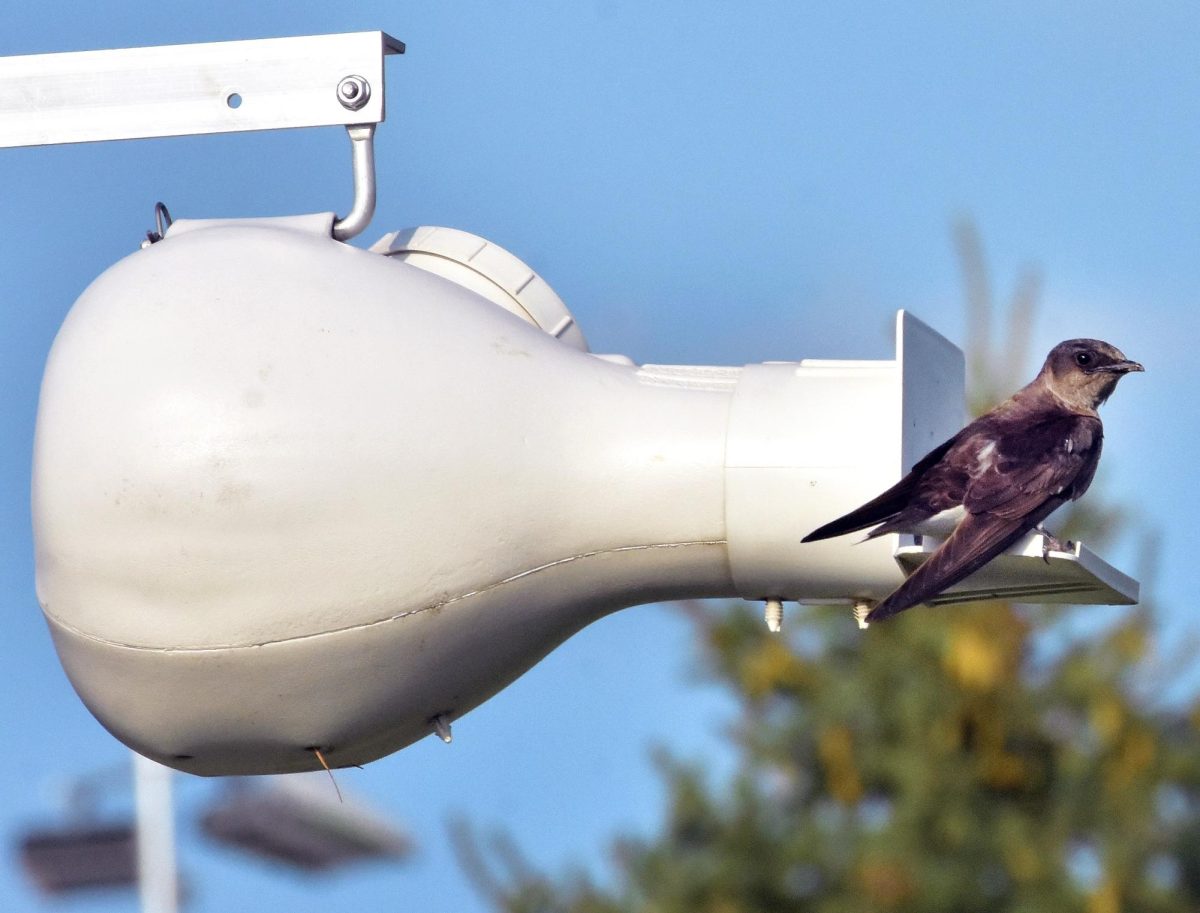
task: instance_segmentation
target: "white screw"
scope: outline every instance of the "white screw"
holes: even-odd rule
[[[433,719],[434,729],[439,738],[448,745],[452,740],[452,735],[450,722],[445,714],[440,714]]]
[[[770,632],[775,633],[779,633],[782,627],[783,611],[783,605],[781,600],[773,598],[765,600],[765,607],[764,616],[766,624]]]

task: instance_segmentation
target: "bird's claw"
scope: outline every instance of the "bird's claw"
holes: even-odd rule
[[[1049,564],[1051,552],[1070,552],[1073,548],[1073,544],[1069,539],[1065,543],[1045,530],[1039,528],[1039,532],[1042,537],[1042,557],[1044,562]]]

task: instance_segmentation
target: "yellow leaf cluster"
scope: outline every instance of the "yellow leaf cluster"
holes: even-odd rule
[[[823,729],[818,736],[817,749],[829,791],[836,799],[847,805],[856,804],[862,797],[864,790],[854,757],[853,738],[849,728],[843,725]]]

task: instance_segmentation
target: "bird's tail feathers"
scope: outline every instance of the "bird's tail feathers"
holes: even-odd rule
[[[822,526],[811,532],[800,541],[807,543],[834,537],[865,529],[892,520],[903,510],[909,499],[914,482],[910,474],[894,486],[860,507]],[[873,538],[883,533],[872,531],[863,541]]]
[[[810,542],[834,537],[892,521],[907,507],[918,482],[931,467],[940,461],[963,433],[959,432],[927,454],[913,466],[912,470],[893,486],[860,507],[818,528],[803,538],[801,542]],[[867,539],[895,530],[880,529],[871,531]]]

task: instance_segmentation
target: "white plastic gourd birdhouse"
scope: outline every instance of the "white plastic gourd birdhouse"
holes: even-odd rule
[[[889,592],[930,545],[890,536],[850,548],[843,540],[801,545],[805,533],[893,483],[919,457],[958,430],[964,420],[961,352],[908,313],[898,314],[895,360],[766,363],[737,367],[635,365],[625,358],[591,355],[567,307],[535,272],[502,248],[464,232],[426,227],[388,235],[368,251],[339,241],[336,216],[330,213],[270,219],[176,222],[155,242],[115,264],[89,287],[68,315],[48,358],[36,431],[33,501],[39,598],[64,667],[87,706],[122,742],[166,765],[204,775],[313,770],[317,748],[332,767],[369,762],[449,724],[501,689],[574,632],[615,609],[655,600],[716,597],[854,604]],[[1000,595],[1085,602],[1131,601],[1137,586],[1084,550],[1043,562],[1038,546],[1026,541],[944,598]]]

